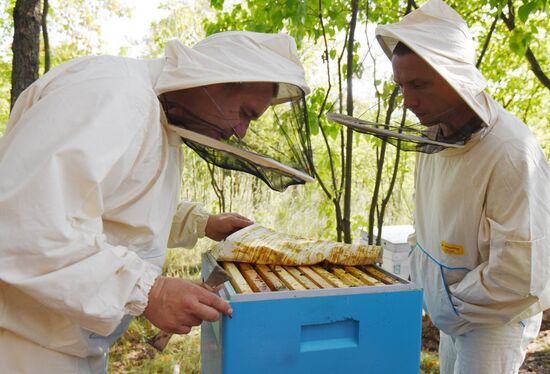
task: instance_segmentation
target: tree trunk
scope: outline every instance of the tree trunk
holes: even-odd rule
[[[352,170],[352,158],[353,136],[353,130],[349,127],[346,131],[346,163],[345,176],[344,199],[344,210],[343,225],[344,243],[351,243],[352,239],[351,232],[351,202]],[[354,52],[354,35],[356,24],[358,9],[358,0],[353,0],[352,3],[348,42],[347,55],[347,115],[353,116],[353,98],[352,81],[354,66],[353,60]]]
[[[378,201],[381,194],[380,190],[382,181],[386,152],[387,142],[383,141],[381,145],[379,157],[377,157],[377,172],[375,182],[375,186],[371,200],[371,203],[369,211],[368,230],[368,244],[374,244],[373,234],[374,236],[375,216],[378,223],[378,234],[376,244],[379,245],[382,232],[382,227],[385,210],[384,208],[377,217],[375,212],[380,209]],[[394,110],[395,102],[398,92],[398,87],[396,86],[392,92],[388,102],[388,108],[386,114],[385,125],[390,125],[392,114]],[[393,183],[391,183],[387,193],[390,197],[393,187]]]
[[[47,25],[47,17],[49,6],[48,0],[43,0],[43,8],[41,24],[44,46],[44,74],[50,70],[51,59],[50,58],[50,49],[48,32]]]
[[[41,8],[40,0],[17,0],[13,11],[14,25],[14,35],[12,48],[13,52],[12,73],[12,83],[10,109],[12,108],[19,95],[33,82],[38,78],[39,60],[39,51],[41,16]]]

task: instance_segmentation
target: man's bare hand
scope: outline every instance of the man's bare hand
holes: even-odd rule
[[[239,230],[252,224],[253,222],[247,218],[235,213],[221,213],[223,214],[211,215],[208,219],[205,230],[205,235],[211,239],[218,241],[222,240],[234,232]]]
[[[232,310],[229,304],[224,301],[212,292],[204,288],[200,285],[191,281],[177,278],[159,277],[156,280],[149,294],[149,299],[147,307],[143,314],[151,323],[162,330],[178,334],[186,334],[190,332],[192,327],[200,325],[203,320],[212,321],[218,320],[220,312],[231,316]]]

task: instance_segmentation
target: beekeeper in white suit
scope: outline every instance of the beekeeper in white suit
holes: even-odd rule
[[[416,246],[411,258],[411,279],[424,289],[424,307],[435,325],[440,329],[440,365],[442,374],[504,374],[517,372],[525,356],[527,345],[537,334],[540,328],[542,311],[550,306],[550,173],[547,161],[539,145],[526,125],[505,110],[484,91],[486,82],[475,66],[475,48],[466,24],[454,10],[439,0],[432,0],[394,24],[379,26],[375,33],[383,49],[392,62],[394,79],[402,90],[405,106],[414,113],[423,125],[437,127],[442,140],[466,141],[464,149],[448,149],[432,154],[419,153],[416,171],[415,214]]]
[[[237,32],[215,34],[189,49],[176,40],[166,44],[166,59],[140,60],[108,56],[78,58],[57,67],[29,87],[16,102],[0,146],[0,373],[106,373],[109,345],[124,332],[132,316],[144,315],[156,326],[168,332],[187,333],[203,320],[217,320],[220,312],[231,315],[230,306],[213,293],[190,281],[160,276],[169,237],[171,246],[192,247],[198,238],[205,236],[219,240],[252,222],[236,214],[209,215],[199,203],[178,203],[181,178],[181,138],[168,129],[167,120],[216,139],[226,139],[235,133],[243,138],[250,121],[260,116],[270,104],[293,99],[284,88],[293,87],[303,95],[309,92],[293,39],[285,35]]]

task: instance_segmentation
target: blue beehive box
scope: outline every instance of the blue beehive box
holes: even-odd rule
[[[220,296],[228,301],[233,309],[233,319],[224,316],[215,323],[203,322],[201,329],[201,355],[202,373],[209,374],[327,373],[334,374],[346,373],[395,374],[419,373],[420,365],[422,307],[422,291],[407,281],[400,279],[400,283],[373,286],[251,293],[237,293],[228,281],[220,291]],[[210,273],[215,260],[206,254],[203,258],[203,279]]]

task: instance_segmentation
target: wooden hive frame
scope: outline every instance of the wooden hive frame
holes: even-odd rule
[[[399,284],[403,281],[372,265],[362,266],[343,266],[328,264],[320,264],[309,266],[297,266],[267,265],[232,262],[221,262],[222,267],[231,275],[231,284],[237,293],[271,292],[278,291],[294,291],[315,289],[338,288]]]

